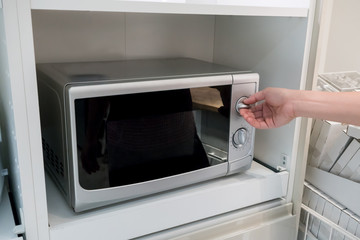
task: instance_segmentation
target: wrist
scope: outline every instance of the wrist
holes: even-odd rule
[[[313,91],[299,90],[297,90],[297,94],[295,95],[294,96],[294,113],[296,117],[313,117],[314,113],[316,113],[316,109],[320,107],[319,104],[317,97],[317,93]],[[318,109],[318,111],[322,111],[324,109]]]
[[[289,90],[288,99],[289,104],[293,105],[292,106],[292,110],[293,118],[300,117],[302,116],[302,111],[303,111],[302,107],[306,97],[306,91],[300,90]]]

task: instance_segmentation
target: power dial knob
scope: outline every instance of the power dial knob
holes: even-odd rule
[[[240,128],[234,133],[233,138],[233,145],[237,148],[239,148],[246,144],[247,138],[247,134],[248,132],[246,128]]]
[[[236,103],[235,107],[237,112],[240,113],[240,109],[249,108],[250,106],[242,102],[246,99],[248,98],[244,96],[244,97],[239,98]]]

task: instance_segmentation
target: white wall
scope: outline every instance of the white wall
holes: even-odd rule
[[[213,55],[215,17],[203,15],[161,14],[131,13],[74,12],[55,11],[32,11],[36,62],[88,61],[99,60],[112,60],[142,58],[183,57],[190,57],[208,61],[212,61]]]
[[[360,26],[359,28],[360,20],[360,0],[333,0],[333,6],[330,25],[327,48],[325,54],[324,72],[353,71],[360,71]]]
[[[305,18],[298,18],[256,17],[245,17],[221,16],[216,19],[214,58],[215,62],[259,73],[260,77],[260,90],[269,87],[282,87],[294,89],[301,89],[301,75],[304,53],[307,22]],[[287,155],[291,161],[293,151],[294,141],[297,146],[299,140],[294,138],[295,130],[295,120],[289,124],[280,128],[268,130],[256,130],[255,145],[255,157],[258,159],[275,168],[279,165],[283,154]]]

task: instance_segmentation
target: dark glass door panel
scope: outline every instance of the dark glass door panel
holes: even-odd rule
[[[229,103],[230,96],[225,95],[231,91],[230,85],[213,88],[200,88],[153,92],[82,99],[75,99],[76,127],[78,151],[79,181],[82,187],[89,190],[126,185],[157,179],[188,172],[204,168],[227,161],[227,156],[229,137],[229,106],[223,103]]]

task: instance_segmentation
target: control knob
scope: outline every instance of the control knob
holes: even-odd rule
[[[234,133],[233,138],[233,145],[237,148],[239,148],[246,144],[247,138],[247,134],[248,132],[246,128],[240,128]]]
[[[242,102],[246,99],[248,98],[244,96],[240,98],[239,98],[236,103],[235,107],[237,112],[240,113],[240,109],[249,108],[250,108],[250,105],[248,105]]]

